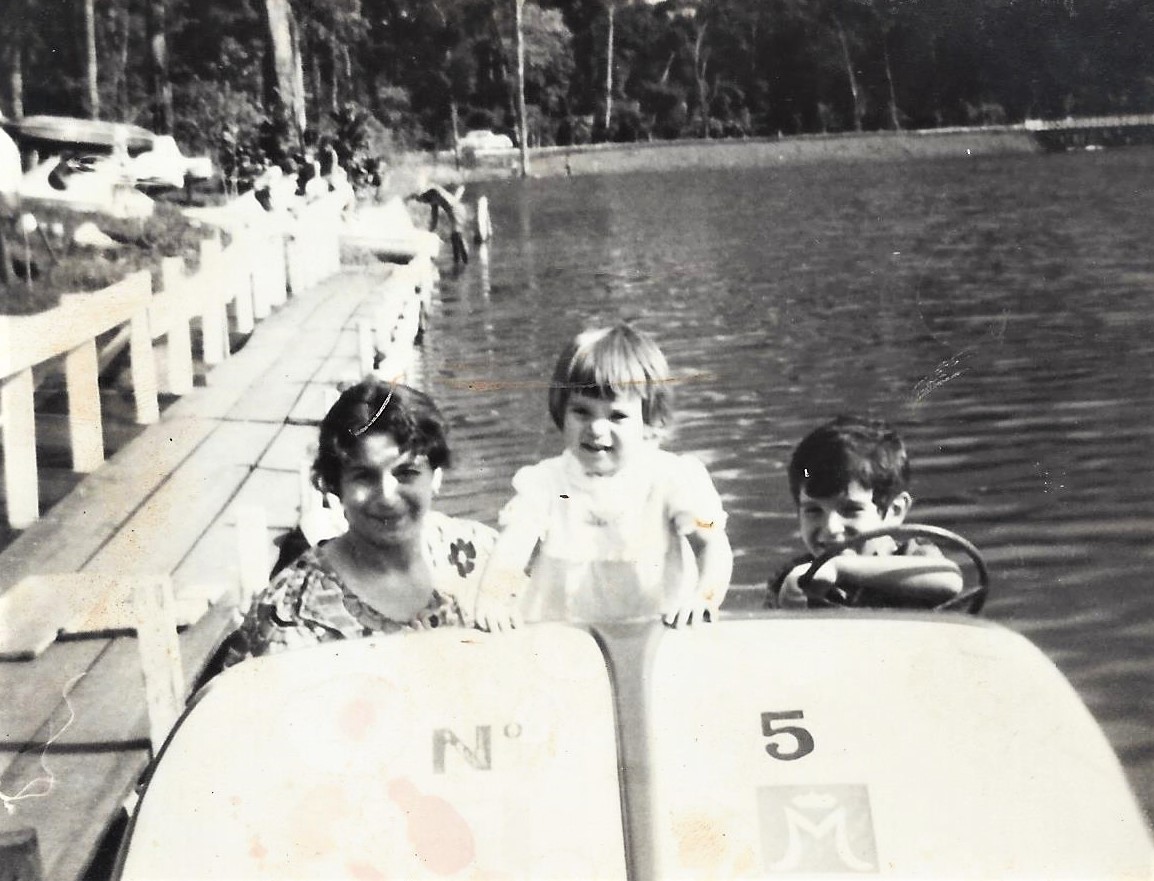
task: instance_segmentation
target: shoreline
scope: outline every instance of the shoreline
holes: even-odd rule
[[[732,168],[826,162],[887,161],[970,156],[1044,153],[1045,149],[1030,132],[1020,127],[997,127],[826,134],[742,139],[657,141],[532,148],[529,152],[529,177],[534,179],[589,174]],[[408,154],[392,169],[393,177],[426,174],[432,179],[454,183],[502,179],[519,176],[519,153],[515,150],[464,160],[458,168],[449,150],[431,154]]]

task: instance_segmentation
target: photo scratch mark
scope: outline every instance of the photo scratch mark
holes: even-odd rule
[[[555,387],[554,383],[548,380],[534,379],[525,380],[472,378],[474,379],[449,379],[444,382],[448,387],[460,390],[480,391],[484,392],[493,391],[527,389],[545,389]],[[716,374],[709,371],[697,371],[666,379],[660,382],[672,385],[699,382],[713,382],[716,378]],[[635,385],[646,385],[647,381],[636,381]]]
[[[973,356],[974,352],[970,350],[962,350],[955,355],[940,362],[935,368],[933,372],[916,383],[913,392],[914,402],[919,403],[926,399],[930,394],[950,381],[962,375],[967,369],[967,363]]]
[[[70,715],[61,728],[46,741],[40,755],[40,765],[45,774],[28,781],[16,794],[8,795],[0,791],[0,800],[9,816],[16,812],[16,803],[25,799],[46,797],[50,795],[55,785],[55,776],[48,766],[46,760],[47,752],[52,745],[71,725],[75,719],[75,711],[69,699],[70,692],[86,673],[82,672],[67,681],[62,691],[62,696]]]

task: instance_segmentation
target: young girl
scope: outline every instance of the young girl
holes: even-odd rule
[[[548,398],[550,415],[562,433],[565,449],[561,455],[521,469],[513,479],[515,494],[500,514],[501,534],[482,579],[476,614],[477,625],[486,630],[503,630],[540,620],[599,621],[663,616],[666,623],[677,626],[711,620],[728,587],[733,562],[721,500],[704,466],[693,457],[665,452],[657,446],[658,435],[671,419],[671,389],[666,360],[652,338],[626,324],[581,333],[562,353],[555,367]]]

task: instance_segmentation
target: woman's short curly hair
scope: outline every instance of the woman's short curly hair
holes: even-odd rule
[[[342,469],[364,437],[382,434],[390,436],[401,451],[425,456],[432,468],[449,467],[451,457],[447,439],[448,427],[445,419],[431,398],[422,392],[406,385],[389,383],[373,377],[367,377],[343,392],[321,422],[318,449],[312,468],[313,484],[323,493],[339,494]]]

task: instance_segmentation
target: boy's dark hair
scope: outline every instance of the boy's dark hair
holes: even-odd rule
[[[838,495],[854,481],[871,490],[873,503],[882,510],[909,486],[910,467],[905,445],[896,431],[883,421],[850,416],[839,416],[809,433],[796,447],[789,464],[789,482],[792,499],[797,503],[803,488],[811,498],[827,498]]]
[[[401,451],[425,456],[433,470],[450,464],[450,452],[447,440],[448,424],[430,397],[406,385],[388,383],[374,377],[367,377],[343,392],[327,413],[320,426],[318,449],[312,468],[313,484],[323,493],[339,493],[342,470],[363,437],[379,434],[389,435]]]
[[[642,416],[646,425],[659,429],[668,425],[672,416],[672,393],[668,364],[653,336],[624,322],[612,326],[582,332],[568,344],[556,362],[548,395],[549,412],[556,426],[562,428],[570,396],[574,393],[610,400],[624,394],[638,394],[642,400]]]

